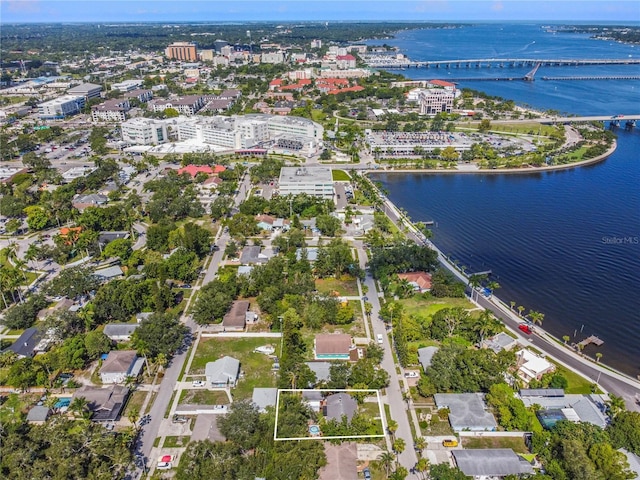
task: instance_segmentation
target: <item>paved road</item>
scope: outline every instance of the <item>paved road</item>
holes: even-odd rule
[[[600,385],[606,391],[622,397],[625,401],[627,409],[631,410],[640,411],[640,407],[635,400],[637,395],[640,395],[640,382],[596,364],[584,358],[572,351],[550,339],[542,329],[536,327],[537,333],[528,338],[533,345],[553,359],[556,360]],[[516,314],[501,306],[495,298],[490,300],[480,296],[479,302],[482,307],[489,309],[498,317],[502,319],[507,326],[522,339],[518,325],[522,321]],[[398,212],[388,199],[384,199],[383,210],[396,225],[400,222]],[[462,281],[467,284],[467,279],[449,263],[439,251],[439,258],[442,264]],[[418,237],[414,232],[409,232],[408,237],[417,243],[430,245],[435,248],[430,242]]]
[[[371,316],[374,340],[380,333],[383,338],[384,357],[381,366],[389,373],[390,383],[386,390],[392,419],[399,425],[394,437],[404,439],[406,446],[405,451],[399,455],[399,463],[408,470],[414,467],[418,460],[416,452],[413,446],[413,437],[408,418],[406,407],[392,354],[391,346],[384,324],[379,318],[380,304],[376,285],[372,276],[367,273],[364,283],[368,288],[368,300],[372,306]],[[360,259],[367,260],[366,251],[360,248],[358,254]],[[410,474],[407,478],[411,479],[418,478]]]

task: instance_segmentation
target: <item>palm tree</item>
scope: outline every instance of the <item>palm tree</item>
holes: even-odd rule
[[[391,435],[393,439],[396,431],[397,431],[398,427],[398,423],[394,420],[389,420],[387,427],[387,429],[390,435]]]
[[[296,372],[293,371],[293,370],[288,372],[288,379],[292,389],[295,390],[296,388],[296,383],[297,377]]]
[[[570,336],[566,335],[565,334],[562,338],[563,340],[565,345],[567,344],[570,339]]]
[[[522,316],[522,314],[525,309],[525,307],[521,305],[522,306],[518,306],[517,309],[519,313],[519,316]]]
[[[612,418],[614,418],[621,412],[626,410],[626,406],[623,398],[619,396],[613,394],[609,394],[609,400],[607,403],[609,408],[609,412]]]
[[[487,284],[487,288],[489,289],[491,295],[494,291],[500,288],[500,284],[499,283],[495,281],[492,281]]]
[[[168,362],[167,356],[163,353],[159,353],[156,358],[155,361],[156,365],[159,367],[159,371],[163,371],[166,366]]]
[[[477,298],[477,290],[480,285],[481,285],[483,280],[486,279],[486,275],[477,275],[473,274],[469,279],[468,284],[471,286],[472,290],[472,298],[471,298],[473,301],[473,294],[475,291],[476,295],[476,300]]]
[[[510,308],[513,312],[514,306],[515,308],[516,303],[515,301],[510,301]]]
[[[602,353],[598,352],[595,354],[596,358],[596,362],[599,362],[603,355]]]
[[[378,460],[382,466],[385,470],[386,476],[388,477],[392,466],[394,461],[395,461],[395,457],[392,452],[384,451],[378,458]]]
[[[69,411],[73,413],[75,417],[80,416],[84,416],[88,409],[88,402],[86,398],[82,397],[77,397],[72,400],[69,406]]]
[[[133,406],[129,411],[127,415],[127,417],[133,426],[136,424],[140,416],[139,408],[137,406]]]
[[[415,438],[414,439],[414,445],[416,450],[422,455],[423,451],[426,447],[427,443],[424,437],[420,436]]]
[[[423,479],[426,478],[426,473],[429,469],[430,465],[428,459],[426,458],[420,458],[415,467],[415,470],[418,471]]]
[[[390,480],[405,480],[408,474],[408,473],[407,469],[399,465],[396,469],[389,477]]]
[[[399,438],[395,439],[392,445],[393,450],[396,454],[398,456],[402,453],[403,453],[406,448],[406,443],[404,439],[402,438]]]
[[[530,310],[528,315],[533,323],[536,324],[542,325],[543,320],[545,315],[543,313],[531,310]]]

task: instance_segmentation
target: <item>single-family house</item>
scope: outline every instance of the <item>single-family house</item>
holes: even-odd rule
[[[237,274],[239,276],[250,276],[252,269],[253,271],[253,267],[249,265],[241,265],[238,267]]]
[[[497,424],[493,415],[486,410],[483,394],[479,393],[465,393],[463,394],[435,394],[434,399],[438,409],[448,408],[449,412],[449,422],[454,431],[493,431],[497,429]]]
[[[260,264],[267,263],[269,259],[273,256],[273,252],[267,250],[261,252],[262,248],[259,246],[247,246],[243,248],[240,258],[240,262],[245,265]]]
[[[314,354],[316,360],[350,360],[350,353],[353,347],[351,336],[347,334],[319,334],[315,336],[314,343]]]
[[[321,392],[317,390],[303,390],[302,395],[303,401],[315,412],[320,412],[324,400]]]
[[[225,356],[213,362],[207,362],[205,369],[205,374],[208,385],[214,388],[220,388],[235,387],[240,371],[240,362],[234,358],[229,356]]]
[[[344,442],[338,445],[334,445],[328,442],[324,442],[325,451],[327,462],[318,472],[319,480],[358,480],[357,460],[358,462],[357,447],[356,442]]]
[[[98,207],[104,205],[108,202],[108,198],[104,195],[98,194],[90,194],[86,195],[79,195],[75,197],[72,201],[72,206],[81,212],[85,209],[89,207]]]
[[[14,343],[4,350],[4,352],[12,351],[20,358],[33,357],[38,351],[38,347],[43,339],[43,335],[41,331],[34,327],[26,329]]]
[[[229,311],[224,315],[222,323],[224,331],[244,331],[246,324],[246,315],[249,309],[250,304],[248,301],[238,300],[234,301]]]
[[[98,236],[98,241],[101,245],[105,245],[116,239],[127,239],[131,236],[129,231],[101,231]]]
[[[516,353],[517,365],[518,370],[517,371],[519,377],[528,383],[533,379],[540,380],[544,374],[555,371],[555,365],[544,358],[535,354],[527,349],[522,349]]]
[[[512,449],[454,449],[452,452],[457,467],[466,475],[475,479],[498,478],[503,478],[510,475],[518,476],[525,474],[531,475],[535,473],[530,463],[525,459],[516,454]]]
[[[118,265],[113,265],[108,267],[96,270],[95,270],[94,274],[102,281],[109,281],[113,279],[118,278],[124,275],[122,268]]]
[[[139,327],[138,323],[133,324],[131,323],[111,323],[104,326],[103,333],[111,340],[116,342],[129,341],[134,331]]]
[[[222,172],[226,170],[226,167],[219,165],[214,165],[213,167],[208,165],[198,165],[190,164],[177,170],[178,175],[189,174],[194,179],[199,173],[203,173],[207,175],[217,175]]]
[[[51,411],[49,407],[42,405],[35,405],[28,413],[26,419],[28,423],[40,425],[45,423],[51,413]]]
[[[254,218],[256,218],[257,225],[260,230],[272,231],[273,229],[274,223],[276,219],[272,216],[268,215],[258,215]]]
[[[144,359],[138,357],[135,351],[131,350],[110,351],[102,366],[99,371],[101,380],[103,384],[116,383],[124,383],[128,377],[137,377],[140,373],[144,363]]]
[[[323,415],[328,420],[335,420],[339,422],[341,421],[343,416],[346,416],[347,420],[350,422],[357,410],[357,401],[347,393],[341,392],[326,397],[323,407]]]
[[[83,386],[74,393],[72,398],[84,398],[88,401],[88,406],[92,414],[91,420],[97,422],[108,422],[115,421],[119,415],[126,402],[129,392],[129,388],[119,385],[112,385],[105,388],[87,386]]]
[[[413,272],[401,273],[397,274],[398,280],[406,280],[413,289],[421,293],[425,292],[430,291],[432,285],[432,281],[431,274],[426,272],[420,271],[418,272]]]
[[[440,348],[433,346],[427,347],[419,348],[417,352],[418,354],[419,362],[425,372],[431,365],[432,358],[439,349]]]
[[[521,389],[520,397],[526,407],[538,405],[537,415],[543,427],[551,429],[559,420],[590,423],[604,429],[608,423],[607,417],[604,413],[606,408],[606,400],[601,395],[593,394],[589,395],[573,394],[565,394],[563,389]]]
[[[43,320],[47,317],[56,313],[57,313],[69,310],[74,304],[74,301],[67,298],[63,298],[63,299],[59,301],[54,305],[48,308],[43,309],[38,312],[37,317],[38,320]]]
[[[277,398],[277,388],[265,388],[257,387],[253,389],[252,402],[258,409],[262,413],[266,412],[266,408],[270,406],[275,407]]]
[[[305,254],[307,259],[311,263],[315,262],[318,257],[318,247],[308,247],[306,248],[298,248],[296,251],[296,258],[298,261],[302,259]]]
[[[500,351],[505,350],[509,351],[517,345],[517,340],[512,337],[504,332],[500,332],[500,333],[483,341],[482,347],[492,349],[495,353],[499,353]]]

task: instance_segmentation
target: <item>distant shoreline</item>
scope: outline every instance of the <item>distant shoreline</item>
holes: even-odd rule
[[[593,158],[568,164],[546,166],[544,167],[522,168],[496,169],[460,170],[426,169],[382,169],[366,170],[365,173],[415,173],[438,174],[528,174],[540,172],[572,169],[597,163],[603,161],[614,153],[617,147],[617,143],[615,140],[611,147],[604,153]]]

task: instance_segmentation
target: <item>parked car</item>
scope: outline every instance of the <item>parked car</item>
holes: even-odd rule
[[[527,334],[532,334],[533,330],[532,329],[529,325],[525,323],[521,323],[518,327],[520,330]]]
[[[205,382],[203,381],[196,381],[198,380],[192,382],[192,384],[193,387],[203,387],[205,386]]]
[[[172,468],[172,463],[170,462],[159,462],[157,466],[157,469],[160,470],[167,470]]]
[[[363,473],[365,480],[371,480],[371,474],[369,468],[365,468],[363,471]]]

